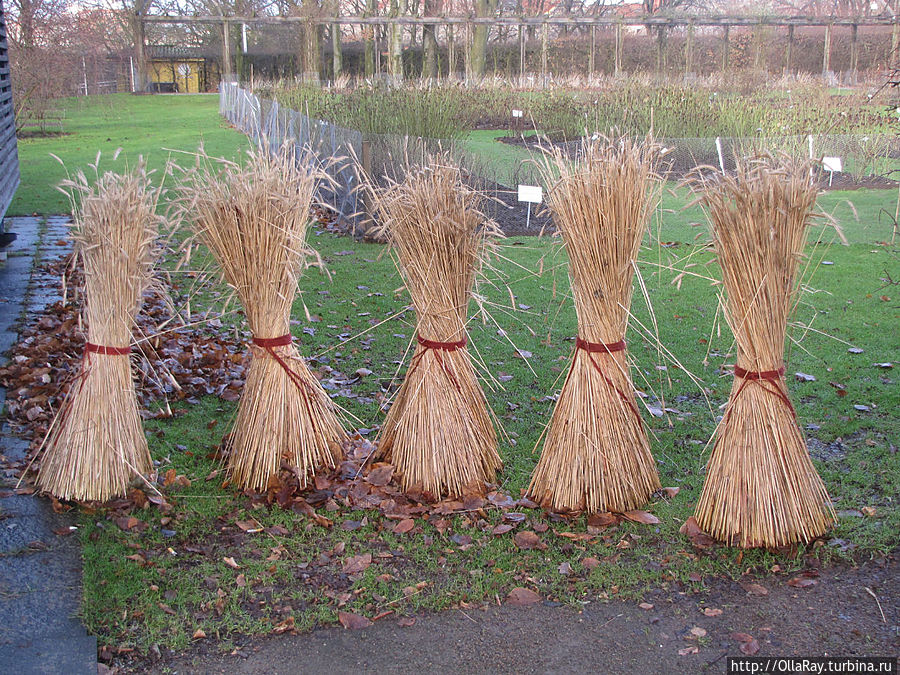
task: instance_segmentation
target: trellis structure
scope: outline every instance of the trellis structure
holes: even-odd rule
[[[334,75],[340,75],[341,32],[338,27],[382,27],[390,30],[416,27],[445,28],[449,59],[455,62],[455,51],[460,50],[464,58],[466,77],[478,75],[472,72],[467,46],[478,26],[501,27],[517,32],[519,52],[518,65],[519,77],[525,79],[526,34],[540,34],[542,80],[547,78],[549,34],[552,28],[580,29],[590,31],[591,47],[587,67],[589,77],[595,74],[595,47],[598,28],[615,32],[614,73],[619,76],[622,69],[626,27],[640,26],[656,36],[656,56],[658,70],[667,62],[667,36],[677,29],[685,34],[684,55],[685,73],[691,72],[696,62],[694,55],[695,31],[701,29],[719,29],[721,46],[720,65],[723,70],[728,70],[732,28],[749,29],[760,32],[766,29],[786,30],[788,39],[784,59],[785,72],[791,72],[795,54],[796,28],[823,28],[824,44],[822,55],[822,73],[831,71],[832,39],[835,28],[848,28],[850,32],[850,73],[855,78],[859,60],[859,28],[864,27],[892,27],[890,65],[900,64],[900,17],[838,17],[710,15],[682,16],[647,15],[643,16],[559,17],[550,16],[534,17],[508,16],[500,17],[450,16],[428,17],[398,16],[290,16],[286,17],[260,16],[171,15],[142,17],[145,24],[221,25],[223,40],[223,74],[231,70],[232,57],[229,37],[231,26],[295,26],[310,36],[312,27],[329,26],[333,29]]]

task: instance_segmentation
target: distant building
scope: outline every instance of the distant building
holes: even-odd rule
[[[219,68],[216,54],[212,54],[209,49],[201,47],[159,46],[149,46],[148,72],[150,91],[161,93],[202,93],[215,89],[219,79]]]

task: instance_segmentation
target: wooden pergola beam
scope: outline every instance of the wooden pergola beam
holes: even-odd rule
[[[631,25],[673,28],[694,26],[725,27],[752,27],[760,25],[777,27],[798,26],[881,26],[900,25],[900,17],[850,17],[846,18],[779,16],[725,16],[707,15],[672,17],[653,15],[629,17],[482,17],[454,16],[426,17],[392,17],[336,16],[307,17],[285,16],[156,15],[144,15],[143,22],[158,24],[220,24],[224,22],[243,23],[250,25],[272,25],[312,23],[319,25],[339,24],[344,25],[459,25],[486,24],[494,26],[561,26],[578,27]]]

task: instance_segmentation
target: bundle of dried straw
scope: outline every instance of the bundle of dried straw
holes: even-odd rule
[[[84,267],[84,320],[87,326],[87,341],[81,366],[44,441],[45,450],[36,482],[40,489],[64,499],[104,501],[124,494],[131,478],[150,472],[151,460],[140,417],[130,362],[132,331],[145,289],[150,284],[155,257],[154,246],[161,220],[155,215],[158,192],[151,189],[150,178],[142,161],[127,174],[103,173],[91,184],[81,172],[61,186],[73,200],[74,223],[71,230],[77,259]]]
[[[716,431],[715,441],[696,515],[699,526],[714,537],[746,547],[777,546],[809,540],[822,534],[834,518],[829,496],[810,459],[785,383],[783,357],[787,322],[796,302],[797,270],[814,212],[816,193],[807,163],[767,155],[739,163],[735,175],[699,178],[694,185],[701,193],[700,202],[707,211],[726,293],[725,314],[738,346],[735,376],[725,414]]]
[[[575,352],[546,434],[543,451],[532,478],[528,493],[545,507],[563,511],[626,511],[643,505],[660,484],[644,427],[635,401],[624,339],[631,304],[634,264],[657,197],[654,168],[659,148],[651,142],[584,140],[580,154],[574,163],[558,151],[547,159],[541,169],[550,188],[547,202],[565,242],[578,324]]]
[[[335,467],[341,456],[341,445],[346,436],[337,416],[338,411],[300,355],[290,333],[290,312],[298,290],[298,280],[313,253],[305,241],[310,220],[310,208],[319,176],[311,161],[298,161],[291,145],[271,154],[263,150],[251,151],[244,166],[219,160],[216,166],[204,157],[180,184],[184,216],[193,221],[197,236],[212,252],[228,285],[232,287],[240,300],[253,335],[251,361],[234,426],[227,468],[231,481],[244,488],[264,490],[283,462],[297,471],[301,481],[309,481],[318,470]]]
[[[403,181],[375,190],[375,204],[383,220],[378,233],[385,235],[399,258],[398,264],[417,315],[417,343],[408,371],[384,423],[379,437],[379,453],[394,465],[405,489],[419,489],[436,497],[461,495],[465,491],[482,489],[500,466],[496,437],[488,406],[467,351],[466,313],[475,278],[489,245],[487,237],[500,234],[495,225],[485,222],[479,210],[479,196],[464,186],[459,170],[446,155],[432,156],[425,166],[410,169]]]

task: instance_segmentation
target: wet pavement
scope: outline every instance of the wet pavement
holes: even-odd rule
[[[16,492],[17,475],[5,470],[0,477],[0,673],[66,673],[70,675],[97,674],[96,638],[88,635],[77,617],[81,599],[81,555],[77,537],[56,534],[74,525],[72,516],[54,513],[50,500]],[[16,325],[24,313],[38,313],[60,296],[59,280],[42,275],[35,269],[38,264],[67,254],[71,247],[67,239],[67,217],[6,218],[5,230],[19,234],[17,239],[7,250],[7,260],[0,263],[0,363],[5,363],[7,350],[17,341]],[[28,443],[16,437],[4,421],[0,421],[0,452],[8,462],[21,462],[28,454]],[[0,408],[5,401],[6,392],[0,387]]]

